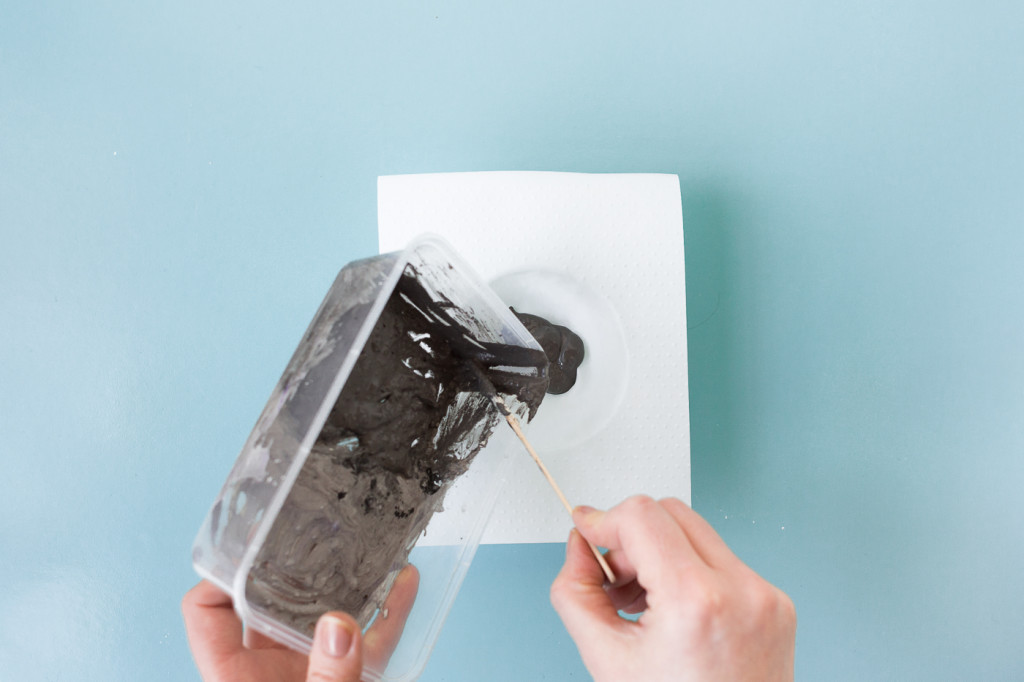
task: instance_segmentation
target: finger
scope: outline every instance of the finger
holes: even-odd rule
[[[685,532],[694,548],[709,565],[721,569],[727,569],[741,562],[707,521],[685,503],[675,498],[666,498],[658,501],[660,505],[665,508]]]
[[[358,682],[362,672],[362,645],[360,629],[355,620],[347,614],[335,611],[327,613],[320,617],[314,635],[314,643],[309,659],[309,664],[306,677],[307,682]]]
[[[637,580],[636,569],[627,555],[621,550],[609,550],[604,556],[616,575],[616,581],[610,585],[606,584],[605,589],[617,609],[630,613],[635,613],[646,610],[645,589]]]
[[[610,550],[603,555],[616,576],[616,581],[611,584],[606,584],[604,588],[616,609],[632,613],[637,612],[629,609],[636,608],[636,603],[639,597],[646,592],[636,579],[636,570],[628,556],[621,550]]]
[[[589,541],[613,550],[621,550],[635,568],[638,581],[647,589],[649,599],[652,592],[664,592],[669,599],[682,595],[677,594],[685,585],[687,576],[706,571],[708,566],[694,548],[686,534],[672,515],[652,498],[645,496],[634,496],[606,512],[578,506],[573,516],[577,528]]]
[[[589,650],[601,650],[626,625],[633,625],[619,617],[617,610],[604,588],[604,574],[592,555],[585,541],[578,531],[572,530],[569,536],[565,563],[552,585],[550,596],[552,604],[585,659]]]
[[[617,610],[632,614],[641,612],[647,609],[646,596],[646,590],[635,580],[627,584],[610,588],[606,586],[606,591],[610,599]]]
[[[191,589],[184,597],[181,605],[189,643],[199,671],[212,670],[222,660],[233,655],[242,649],[242,625],[233,610],[231,598],[214,585],[204,580]]]
[[[383,672],[400,640],[406,621],[415,601],[419,584],[419,573],[415,566],[409,564],[403,568],[397,577],[376,619],[364,635],[364,655],[367,666],[378,672]]]
[[[282,644],[247,625],[243,624],[243,644],[246,649],[254,650],[261,649],[282,648]]]
[[[604,554],[604,557],[615,574],[616,580],[610,587],[616,587],[629,584],[635,581],[636,577],[636,569],[628,556],[621,550],[611,549]]]

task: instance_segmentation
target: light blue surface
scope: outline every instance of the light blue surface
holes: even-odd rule
[[[375,177],[387,173],[492,169],[667,172],[680,174],[685,219],[694,504],[747,562],[792,595],[799,609],[798,677],[807,680],[1007,680],[1024,678],[1024,548],[1024,276],[1024,11],[1019,3],[490,3],[157,3],[1,3],[0,18],[0,452],[6,484],[0,504],[0,675],[9,680],[195,679],[178,610],[180,596],[194,581],[188,551],[193,535],[318,302],[343,262],[375,252]],[[586,679],[577,654],[547,602],[547,587],[562,561],[561,546],[482,547],[423,679],[430,680]]]

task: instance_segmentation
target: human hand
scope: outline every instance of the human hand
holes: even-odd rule
[[[317,623],[312,651],[308,657],[255,631],[244,629],[232,607],[231,598],[209,582],[201,581],[183,597],[182,608],[190,647],[201,675],[206,682],[265,682],[275,681],[358,682],[364,667],[380,672],[384,670],[397,645],[418,590],[419,572],[410,563],[400,572],[383,606],[388,618],[377,617],[364,634],[354,619],[344,612],[330,612],[322,616]]]
[[[704,519],[678,499],[630,498],[606,512],[579,506],[572,515],[577,529],[570,534],[565,565],[551,587],[551,601],[578,648],[586,668],[596,680],[757,681],[789,681],[793,679],[796,617],[792,601],[739,560]],[[606,556],[618,580],[605,586],[603,573],[582,538],[609,549]],[[636,623],[621,617],[618,612],[643,613]]]

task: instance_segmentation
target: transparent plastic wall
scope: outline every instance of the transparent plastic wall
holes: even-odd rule
[[[401,275],[410,272],[435,301],[443,301],[447,312],[478,340],[540,349],[539,345],[504,304],[441,239],[427,235],[416,240],[406,250],[350,263],[341,270],[279,381],[200,530],[193,548],[193,563],[198,573],[232,595],[236,610],[248,626],[306,653],[311,647],[311,632],[301,632],[252,602],[250,589],[257,578],[252,567],[309,453]],[[497,428],[497,417],[487,423],[487,443],[474,458],[468,470],[444,494],[443,509],[433,515],[424,534],[417,538],[408,559],[419,571],[419,587],[400,636],[387,657],[369,661],[363,679],[405,680],[414,678],[422,670],[468,568],[503,481],[507,454],[520,446],[509,428]],[[522,418],[527,414],[526,404],[511,404]],[[390,587],[402,566],[395,566],[386,584]],[[388,613],[378,613],[373,620],[389,617]],[[330,603],[323,603],[322,611],[332,610]]]

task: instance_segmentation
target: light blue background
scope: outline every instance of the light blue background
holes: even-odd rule
[[[5,486],[0,501],[0,674],[7,679],[195,679],[178,610],[180,596],[194,581],[188,554],[193,535],[314,310],[342,263],[375,252],[375,181],[377,174],[492,169],[679,173],[685,220],[694,503],[743,559],[794,597],[799,613],[797,676],[805,680],[1004,680],[1024,678],[1024,504],[1024,9],[1020,3],[880,2],[559,3],[411,2],[0,2],[0,455]],[[562,545],[483,547],[423,678],[429,680],[585,680],[586,673],[546,598],[560,564]]]

